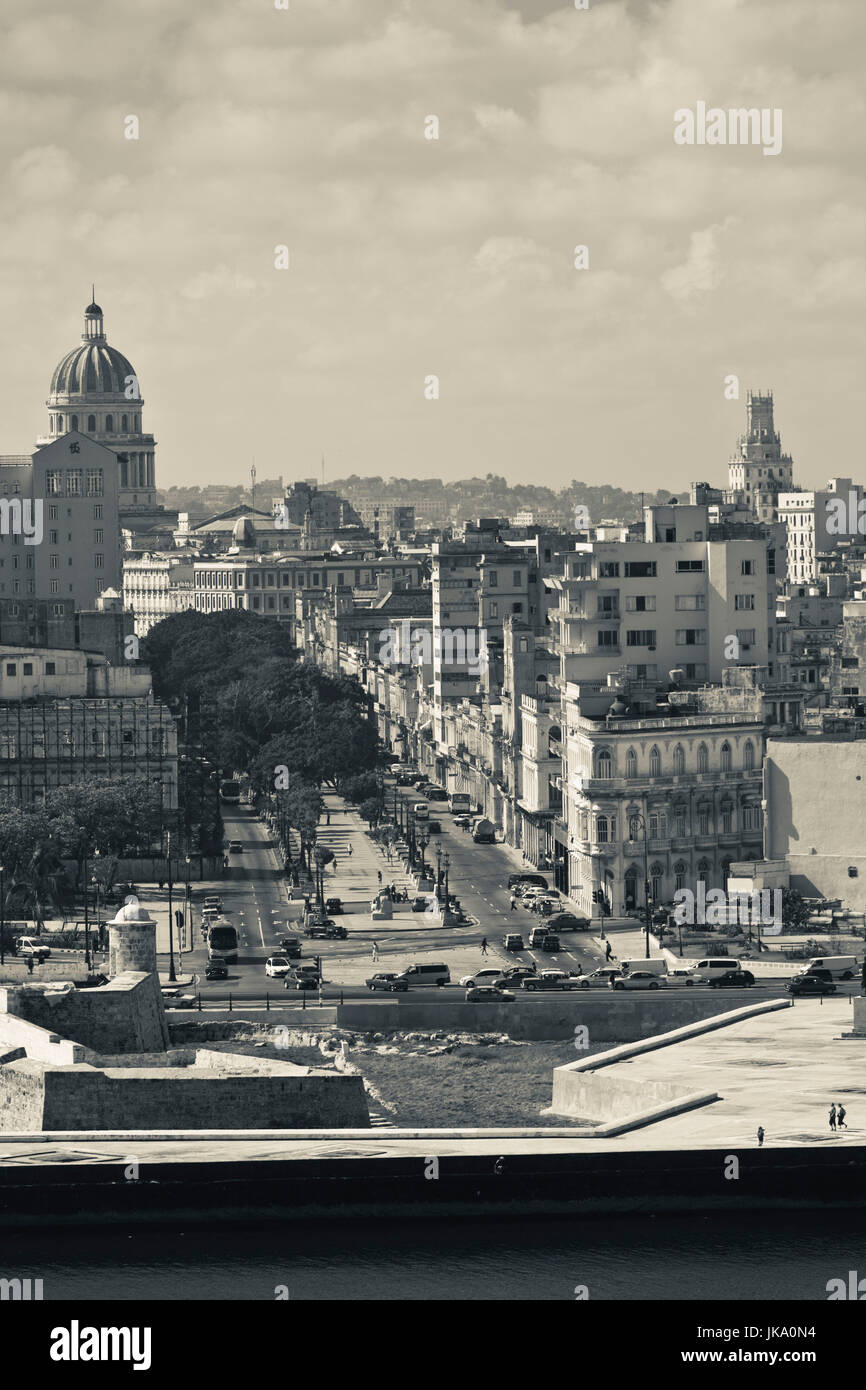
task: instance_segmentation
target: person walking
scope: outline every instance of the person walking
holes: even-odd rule
[[[483,957],[486,957],[488,953],[488,945],[486,936],[481,941],[481,953]]]
[[[514,912],[516,908],[516,897],[512,893],[510,900],[510,908],[511,912]]]
[[[348,846],[348,855],[351,857],[353,854],[353,846],[351,842],[350,842]]]
[[[29,954],[26,959],[28,973],[32,976],[34,969],[34,959],[32,954]]]
[[[294,889],[293,885],[290,884],[288,888],[288,901],[291,902],[293,901]]]
[[[378,943],[374,940],[372,943],[372,959],[373,963],[377,962],[379,958],[379,950]]]
[[[378,882],[381,887],[382,881],[382,872],[380,869],[378,872]]]
[[[612,951],[611,944],[607,940],[605,950],[605,959],[606,963],[609,962],[612,956]]]
[[[329,826],[331,822],[330,817],[330,810],[329,810],[327,811],[326,812],[326,825]]]
[[[765,1132],[762,1126],[758,1125],[757,1134],[758,1146],[761,1147],[763,1146],[764,1136]]]
[[[829,1112],[829,1124],[831,1131],[836,1132],[837,1118],[835,1104],[832,1104]]]
[[[837,1127],[841,1129],[843,1127],[847,1128],[848,1127],[845,1120],[846,1112],[844,1106],[840,1104],[837,1111]]]

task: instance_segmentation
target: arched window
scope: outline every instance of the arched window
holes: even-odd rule
[[[106,432],[113,432],[114,428],[113,415],[109,414],[106,417],[105,427]]]
[[[685,889],[685,884],[687,871],[687,867],[684,861],[680,860],[674,865],[675,883],[675,889],[678,891]]]
[[[70,418],[70,425],[69,427],[71,431],[78,431],[78,418],[77,414],[73,414]]]
[[[681,802],[675,804],[673,811],[673,834],[677,837],[685,837],[687,820],[686,813],[686,806]]]
[[[604,843],[608,842],[608,821],[607,817],[603,815],[598,815],[596,821],[596,839],[598,843]]]
[[[751,740],[747,740],[744,747],[743,758],[743,763],[744,769],[748,771],[753,770],[754,766],[754,747]]]
[[[639,838],[640,832],[640,819],[638,815],[633,813],[628,817],[628,829],[629,839],[635,841]]]
[[[712,833],[711,829],[710,810],[709,805],[705,803],[699,806],[698,811],[698,834],[702,836],[706,836]]]
[[[650,753],[649,762],[649,772],[651,777],[658,777],[661,773],[661,756],[657,747],[653,746]]]
[[[673,760],[673,768],[676,775],[684,774],[685,768],[685,754],[681,745],[677,745],[674,751]]]
[[[128,417],[125,413],[121,418],[121,433],[128,434]]]
[[[651,895],[653,903],[658,903],[661,896],[661,886],[663,878],[663,867],[658,863],[653,863],[650,869],[651,887]]]
[[[705,743],[700,743],[698,751],[698,757],[697,764],[699,773],[706,773],[708,770],[708,751]]]
[[[630,748],[627,753],[626,758],[626,777],[633,779],[637,777],[638,773],[637,757],[634,749]]]
[[[87,428],[88,432],[96,432],[96,416],[92,414],[88,416],[87,424]]]
[[[637,904],[638,871],[635,865],[631,865],[624,875],[625,893],[625,905],[627,910],[631,910],[635,908]]]
[[[610,751],[606,749],[601,749],[596,756],[595,777],[601,779],[610,779],[612,776],[612,761]]]
[[[731,749],[730,744],[726,741],[722,746],[720,756],[720,765],[722,773],[731,771]]]
[[[697,865],[697,882],[703,882],[706,887],[711,867],[709,862],[706,858],[702,858]]]
[[[722,803],[721,808],[721,826],[723,834],[731,834],[733,826],[733,807],[731,803],[727,801]]]
[[[728,876],[729,878],[732,861],[730,857],[725,857],[722,862],[722,874],[723,886],[726,887]]]

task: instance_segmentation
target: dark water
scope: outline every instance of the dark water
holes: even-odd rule
[[[586,1285],[591,1300],[827,1300],[826,1282],[865,1265],[866,1212],[744,1213],[742,1217],[695,1216],[621,1217],[501,1221],[466,1220],[288,1225],[175,1229],[106,1228],[3,1232],[0,1236],[0,1268],[6,1275],[44,1279],[44,1300],[274,1300],[277,1287],[286,1286],[290,1300],[506,1300],[573,1300],[576,1285]]]

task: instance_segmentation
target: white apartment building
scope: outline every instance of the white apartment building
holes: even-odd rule
[[[824,491],[791,491],[780,494],[778,500],[779,518],[787,527],[787,577],[793,583],[810,582],[818,577],[818,557],[835,549],[839,542],[857,536],[857,508],[864,495],[863,488],[854,485],[850,478],[832,478]],[[840,529],[836,515],[839,501],[844,503],[849,520],[853,521],[853,529]]]
[[[144,637],[153,626],[168,617],[192,607],[194,602],[194,565],[191,559],[167,554],[145,554],[123,561],[123,596],[124,608],[133,610],[135,621],[135,633],[140,637]]]

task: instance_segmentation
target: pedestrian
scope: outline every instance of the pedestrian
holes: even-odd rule
[[[326,825],[330,827],[330,812],[329,809],[326,813]]]
[[[516,908],[516,897],[512,893],[510,900],[510,908],[511,912],[514,912]]]
[[[28,973],[32,975],[34,968],[34,959],[32,954],[27,956],[27,963]]]
[[[837,1118],[835,1104],[832,1104],[829,1112],[829,1124],[831,1131],[836,1132]]]
[[[486,936],[481,941],[481,953],[483,957],[486,957],[488,953],[488,945]]]
[[[372,960],[374,963],[378,961],[379,957],[379,950],[378,943],[374,940],[372,943]]]
[[[162,891],[164,886],[164,881],[161,877],[158,881],[158,885],[159,891]]]
[[[348,849],[348,855],[351,857],[353,854],[353,845],[349,842]]]
[[[612,952],[611,944],[607,940],[605,950],[605,959],[608,963],[613,953]]]
[[[763,1146],[764,1136],[765,1132],[762,1126],[758,1125],[757,1134],[758,1146],[761,1147]]]
[[[293,901],[294,887],[290,884],[288,888],[288,901],[291,902]]]
[[[837,1128],[848,1127],[845,1121],[846,1111],[843,1105],[840,1104],[837,1111]]]
[[[378,882],[380,886],[382,883],[382,873],[380,869],[378,872]]]

